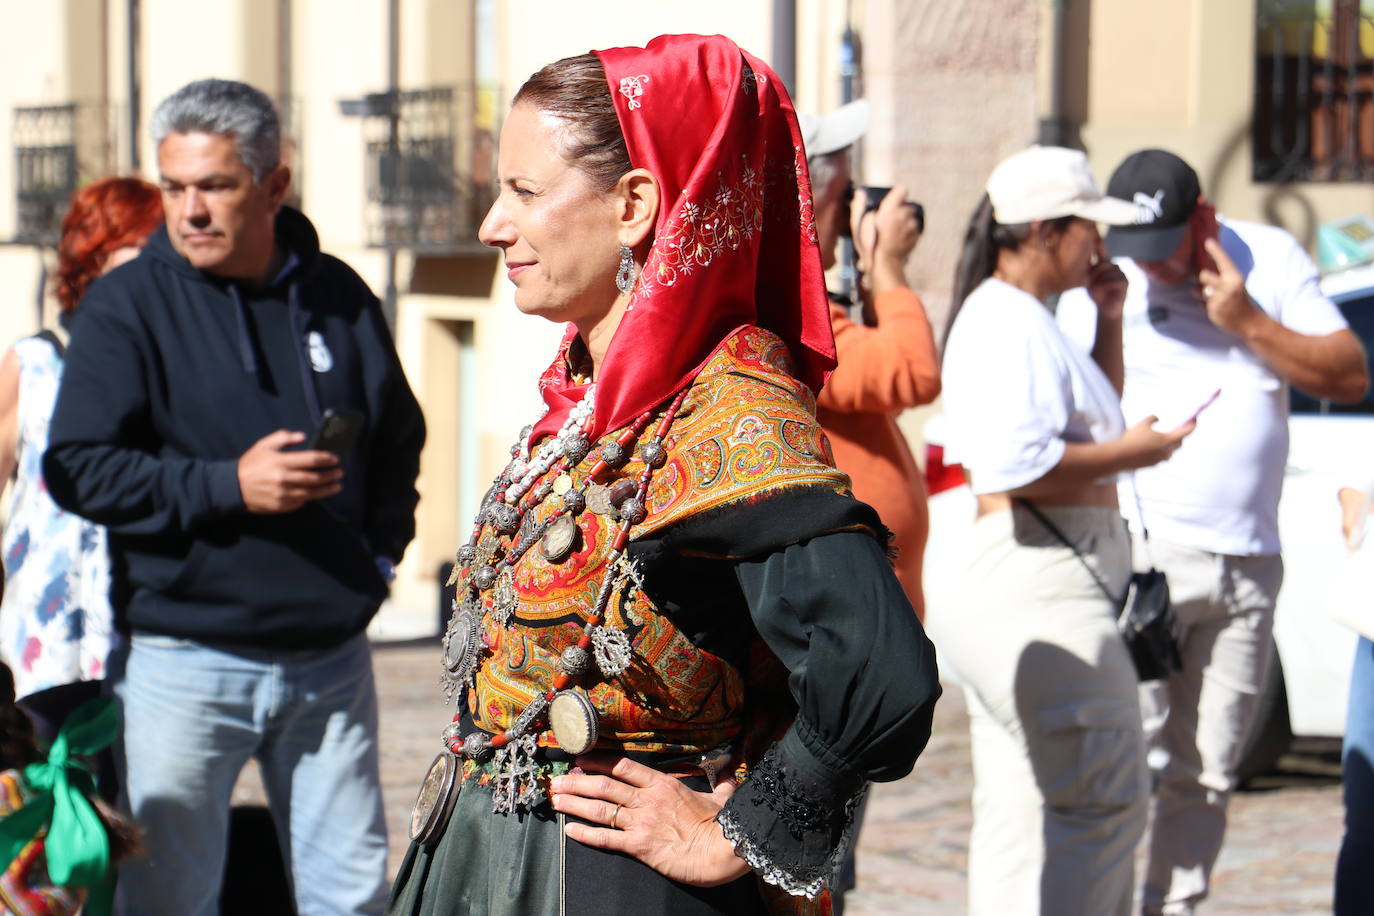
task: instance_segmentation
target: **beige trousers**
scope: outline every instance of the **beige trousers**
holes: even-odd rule
[[[1235,785],[1239,751],[1269,665],[1274,609],[1284,570],[1280,555],[1244,557],[1215,554],[1151,538],[1147,553],[1169,582],[1171,602],[1181,628],[1180,649],[1184,668],[1163,683],[1142,685],[1141,702],[1150,746],[1168,752],[1154,801],[1154,815],[1143,897],[1144,913],[1187,916],[1207,894],[1210,873],[1220,850],[1226,824],[1226,808]],[[1137,565],[1143,565],[1146,551],[1137,545]]]
[[[1145,828],[1148,786],[1135,671],[1115,626],[1115,609],[1077,555],[1028,512],[1020,507],[982,517],[975,525],[955,607],[931,621],[933,639],[965,688],[969,709],[974,774],[973,823],[969,856],[969,912],[974,915],[1045,914],[1049,916],[1109,916],[1130,913],[1134,880],[1132,854]],[[1094,507],[1039,507],[1074,544],[1112,594],[1123,594],[1130,571],[1130,541],[1117,511]]]

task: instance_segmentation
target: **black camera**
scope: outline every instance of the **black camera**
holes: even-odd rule
[[[886,196],[892,189],[888,187],[866,186],[862,188],[864,195],[864,213],[876,210]],[[848,190],[847,196],[851,210],[850,219],[846,220],[842,228],[844,236],[851,236],[852,226],[858,214],[853,214],[855,187],[851,186]],[[908,201],[906,205],[914,207],[916,224],[918,233],[924,233],[924,208],[920,203]]]

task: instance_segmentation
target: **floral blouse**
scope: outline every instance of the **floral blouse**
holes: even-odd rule
[[[3,553],[4,578],[3,599],[0,603],[0,657],[13,669],[18,697],[63,684],[103,677],[112,639],[112,612],[110,602],[110,566],[105,529],[59,508],[50,498],[42,473],[41,460],[48,441],[49,424],[65,361],[53,338],[43,335],[21,339],[13,346],[20,362],[17,463],[0,549]]]

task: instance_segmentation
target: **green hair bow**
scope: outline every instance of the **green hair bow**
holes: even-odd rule
[[[31,796],[22,808],[0,819],[0,864],[14,861],[27,844],[47,826],[45,851],[48,875],[54,885],[85,888],[92,891],[84,912],[97,916],[109,912],[110,877],[110,845],[107,830],[89,799],[97,790],[90,769],[77,758],[104,749],[116,739],[120,725],[119,711],[110,697],[103,697],[87,702],[67,716],[50,749],[46,761],[31,764],[23,769],[23,780]]]

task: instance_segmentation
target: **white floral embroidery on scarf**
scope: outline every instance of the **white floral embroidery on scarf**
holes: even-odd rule
[[[799,213],[799,225],[804,238],[812,242],[819,242],[814,220],[814,206],[807,168],[804,149],[800,146],[795,146],[795,174],[798,191]]]
[[[621,77],[619,91],[627,100],[627,108],[632,111],[641,107],[642,103],[640,100],[643,94],[643,84],[650,81],[650,76],[643,74],[636,76]]]
[[[752,95],[756,90],[758,85],[766,85],[768,80],[766,74],[756,74],[752,68],[745,67],[742,73],[741,90],[745,95]]]
[[[764,219],[764,183],[759,171],[744,163],[735,182],[727,182],[724,175],[718,175],[719,184],[712,190],[706,190],[695,200],[685,199],[654,244],[640,281],[640,296],[648,296],[658,289],[674,286],[678,280],[710,265],[722,252],[737,250],[755,237],[762,227]]]

